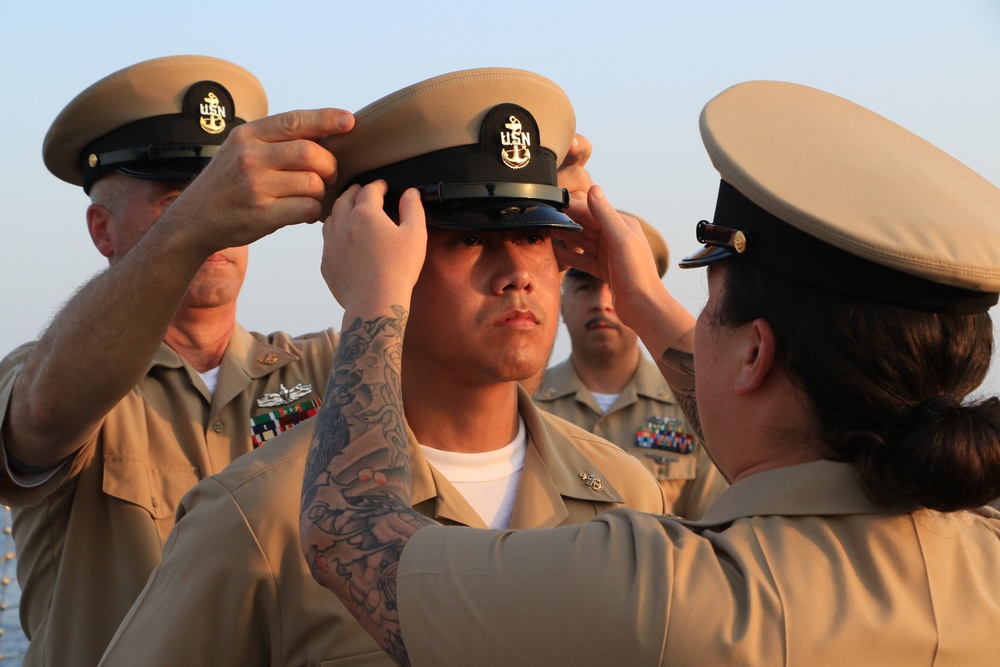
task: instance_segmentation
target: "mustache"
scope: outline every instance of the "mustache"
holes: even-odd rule
[[[605,325],[618,329],[620,325],[604,315],[596,315],[585,322],[585,329],[590,329],[600,325]]]

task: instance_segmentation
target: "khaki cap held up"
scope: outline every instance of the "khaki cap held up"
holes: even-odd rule
[[[338,158],[338,181],[327,190],[327,211],[336,197],[351,184],[385,179],[389,187],[385,208],[393,215],[401,193],[410,187],[420,188],[429,224],[440,226],[487,229],[533,226],[580,228],[560,211],[568,204],[568,193],[557,185],[556,170],[568,152],[575,133],[575,115],[567,94],[551,80],[529,71],[506,68],[484,68],[453,72],[422,81],[377,100],[355,113],[356,124],[352,131],[323,139],[321,143]]]
[[[703,142],[722,179],[714,224],[699,223],[699,239],[708,247],[681,262],[681,267],[699,266],[728,256],[765,264],[769,269],[819,286],[868,299],[939,312],[983,312],[996,302],[1000,286],[1000,189],[951,156],[884,117],[841,97],[802,85],[773,81],[751,81],[728,88],[705,106],[700,121]]]
[[[225,60],[206,56],[182,55],[147,60],[122,69],[96,82],[74,98],[55,119],[44,139],[43,158],[48,169],[58,178],[86,189],[100,176],[115,169],[134,177],[152,179],[190,179],[200,171],[236,125],[267,115],[267,98],[262,86],[255,76],[245,69]]]

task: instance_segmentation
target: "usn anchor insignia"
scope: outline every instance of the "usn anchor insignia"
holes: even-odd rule
[[[603,483],[601,479],[592,474],[584,473],[580,473],[579,476],[585,485],[591,488],[595,492],[599,492],[603,490]]]
[[[530,144],[530,133],[522,131],[522,122],[512,114],[505,126],[509,131],[505,132],[500,132],[501,144],[510,148],[501,148],[501,156],[504,163],[512,169],[519,169],[525,167],[531,159]]]
[[[220,106],[220,101],[214,92],[209,92],[204,99],[204,103],[200,104],[200,112],[202,116],[200,119],[200,125],[203,130],[211,134],[217,134],[222,132],[226,126],[225,122],[226,110],[224,106]]]
[[[290,389],[281,384],[278,393],[266,393],[260,398],[256,400],[259,407],[271,407],[285,405],[299,398],[308,394],[313,390],[311,384],[300,384],[295,385]]]

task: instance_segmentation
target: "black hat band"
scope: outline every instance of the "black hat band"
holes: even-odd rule
[[[95,180],[114,168],[134,177],[153,179],[193,178],[208,162],[228,136],[232,129],[246,121],[235,116],[235,105],[229,92],[220,84],[210,81],[201,81],[190,86],[185,94],[181,113],[160,115],[141,119],[122,126],[98,138],[83,149],[79,158],[84,181],[84,190],[88,191]]]
[[[721,181],[713,224],[700,223],[700,240],[708,245],[704,250],[680,261],[681,268],[692,268],[727,258],[737,258],[754,263],[776,273],[836,292],[894,305],[940,313],[965,314],[985,312],[998,303],[998,294],[950,286],[896,270],[835,247],[790,225],[753,203],[729,183]]]
[[[556,156],[547,149],[540,149],[533,158],[531,164],[522,170],[514,171],[498,163],[495,156],[483,153],[478,145],[468,145],[449,148],[421,155],[357,175],[350,183],[366,184],[378,179],[386,180],[390,192],[401,193],[408,188],[430,183],[506,183],[510,182],[539,184],[556,186]]]
[[[528,226],[551,227],[579,230],[579,226],[560,212],[569,202],[568,192],[556,184],[556,156],[547,149],[536,150],[531,165],[516,171],[499,164],[495,156],[482,152],[478,144],[449,148],[422,155],[358,175],[350,182],[364,185],[379,179],[387,181],[386,210],[391,216],[398,216],[398,199],[407,188],[420,188],[428,222],[436,226],[458,228],[503,229]]]
[[[390,216],[398,215],[397,204],[402,192],[411,187],[420,188],[428,224],[441,227],[503,230],[524,227],[554,227],[575,230],[582,229],[560,211],[569,204],[569,193],[557,184],[557,157],[550,149],[542,147],[538,126],[531,113],[519,105],[505,103],[493,106],[485,114],[480,126],[479,143],[451,147],[419,155],[360,174],[351,180],[351,184],[366,184],[378,179],[386,180],[388,187],[385,206]]]

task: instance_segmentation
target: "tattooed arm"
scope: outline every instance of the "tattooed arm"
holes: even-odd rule
[[[668,348],[656,361],[661,373],[670,387],[682,410],[690,426],[700,440],[704,440],[695,394],[694,355],[690,352],[686,352],[673,348]]]
[[[426,232],[419,196],[409,190],[400,201],[401,222],[398,227],[381,211],[386,184],[378,181],[363,188],[354,185],[339,198],[324,226],[323,276],[345,311],[343,330],[325,396],[324,406],[318,416],[304,479],[300,520],[300,544],[313,576],[322,585],[335,592],[347,608],[391,657],[401,664],[409,664],[400,630],[396,596],[396,574],[401,553],[412,533],[434,522],[411,510],[406,428],[401,395],[400,372],[401,350],[411,289],[419,274],[426,245]],[[356,280],[363,272],[366,280]]]
[[[406,311],[397,305],[390,316],[379,316],[363,321],[358,317],[342,335],[322,410],[318,416],[304,481],[300,522],[301,544],[314,579],[335,592],[348,609],[391,657],[402,665],[408,662],[399,627],[395,577],[401,553],[409,537],[420,528],[435,522],[410,509],[409,468],[406,431],[399,378],[399,364]]]

